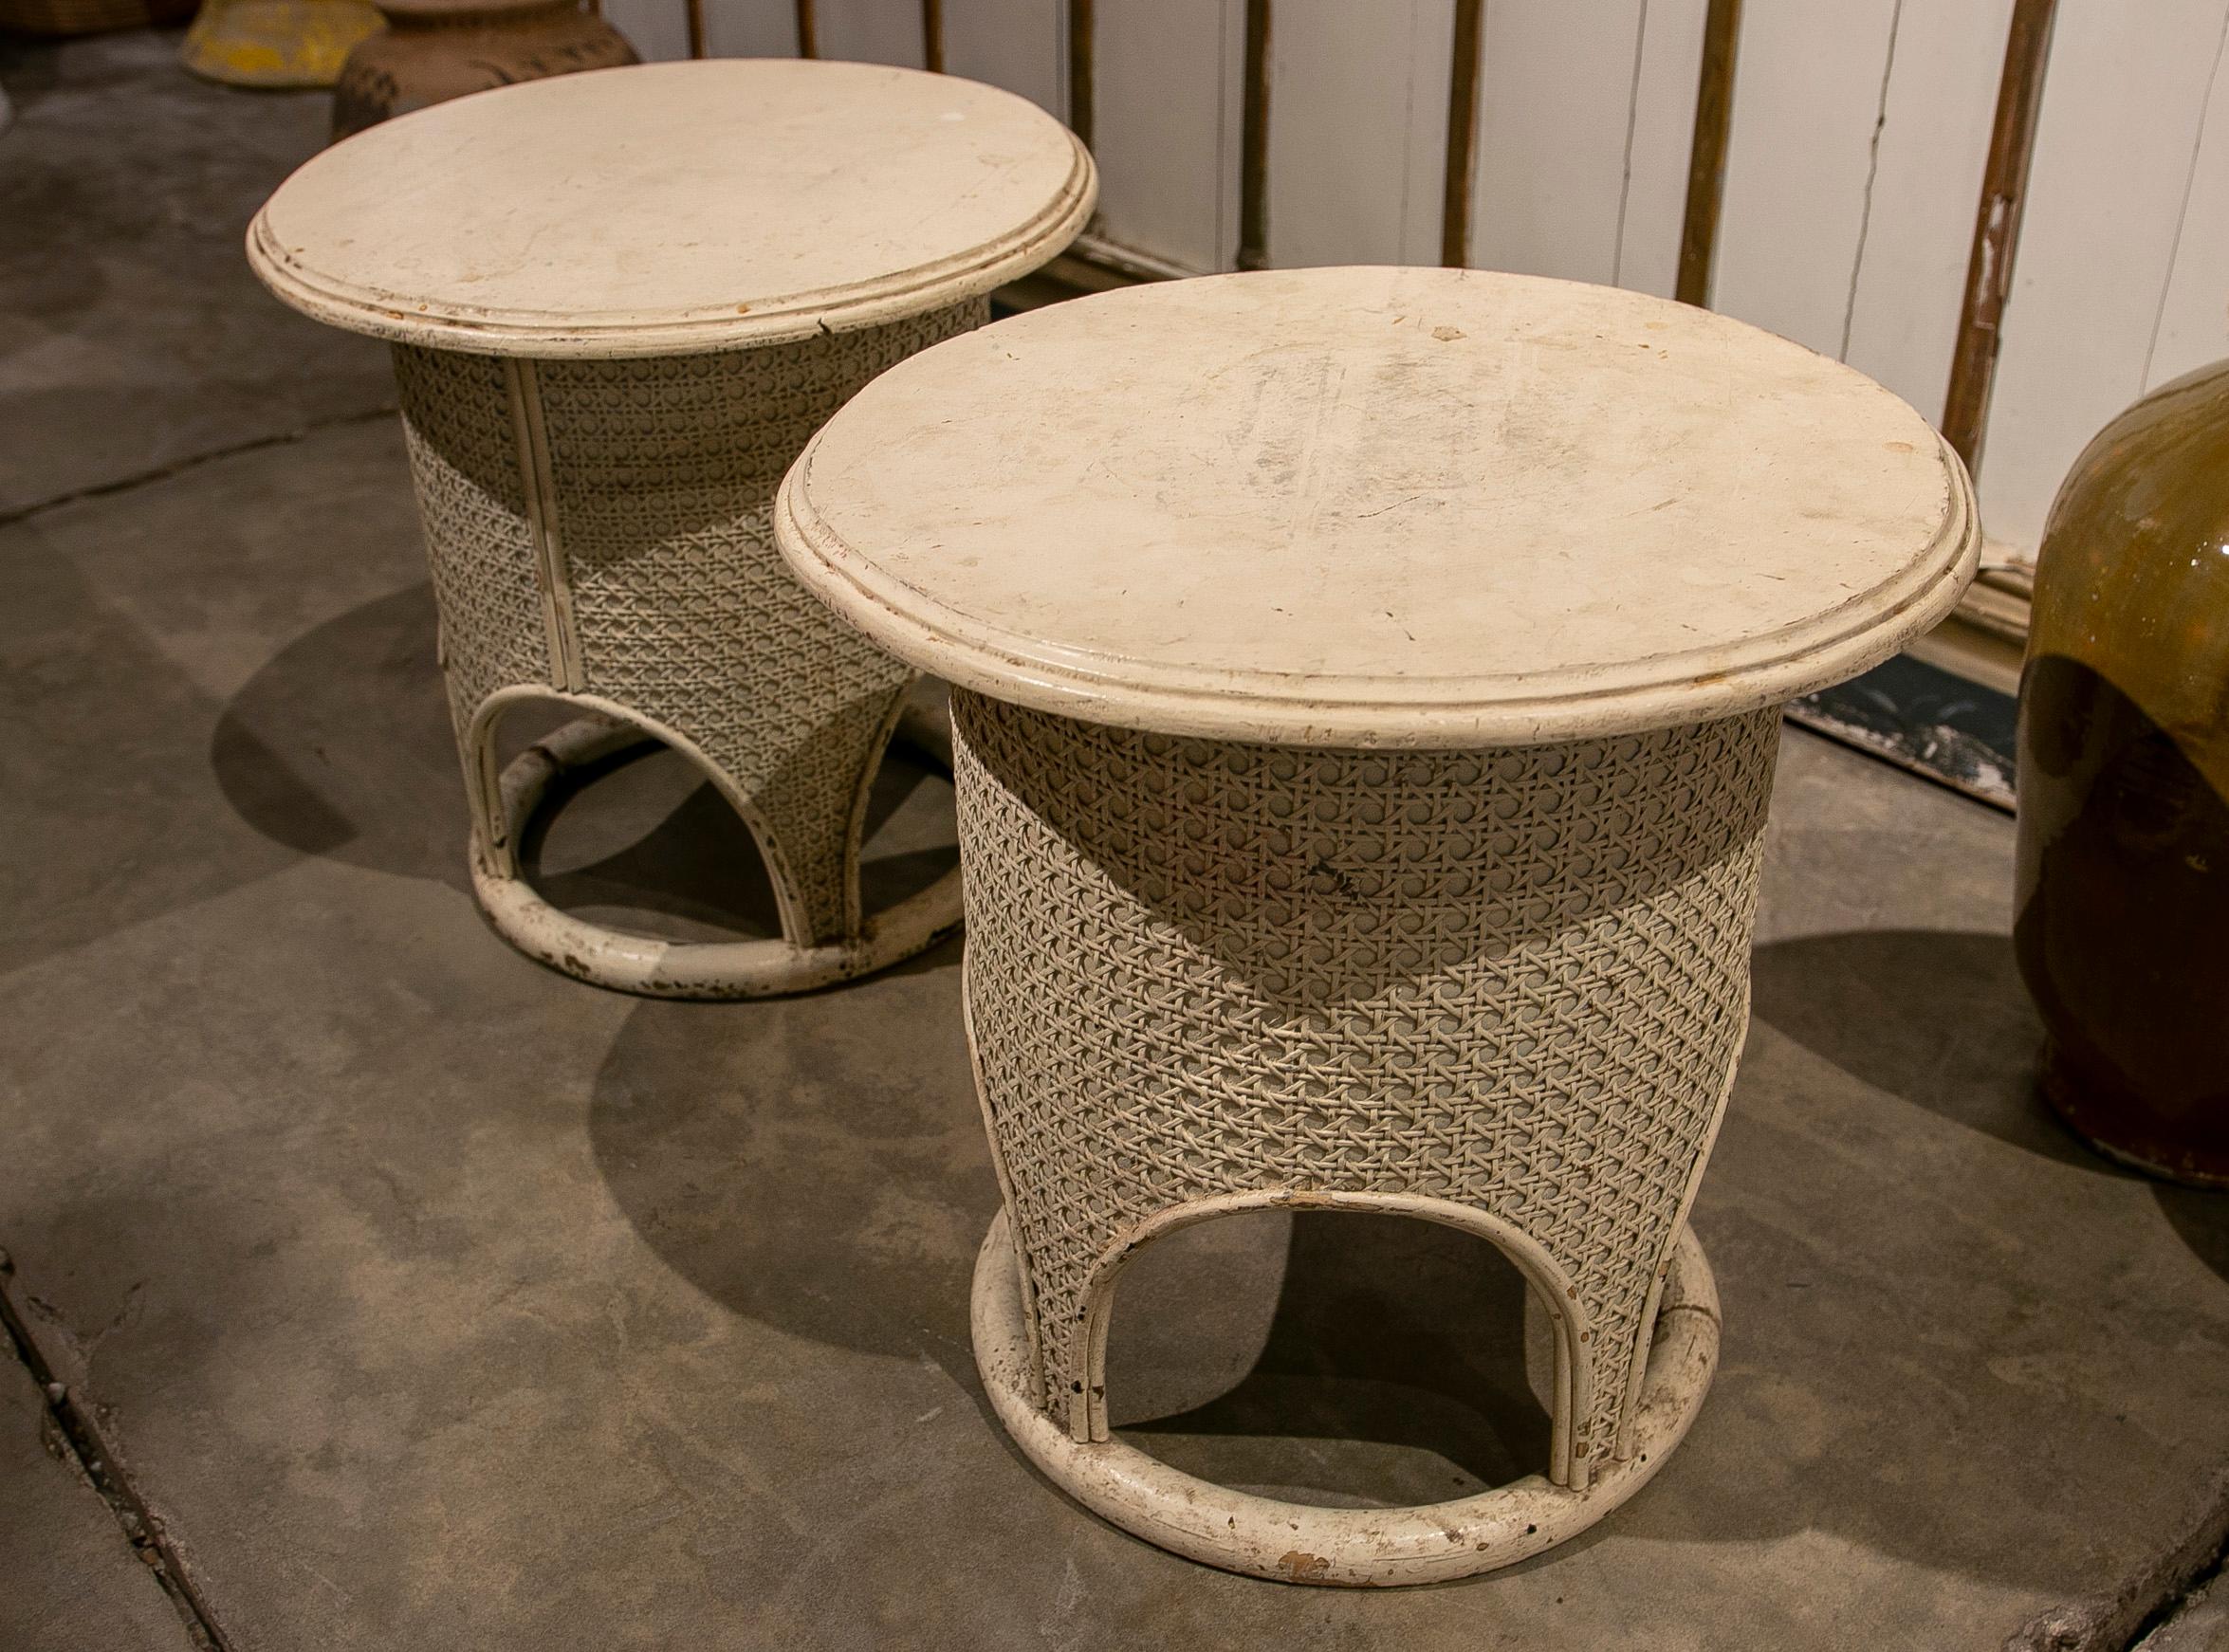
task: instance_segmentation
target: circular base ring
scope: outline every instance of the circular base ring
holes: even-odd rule
[[[1282,1582],[1354,1587],[1381,1587],[1449,1581],[1506,1566],[1561,1543],[1603,1518],[1644,1486],[1693,1423],[1716,1370],[1720,1307],[1711,1270],[1691,1230],[1683,1227],[1673,1254],[1633,1428],[1633,1458],[1597,1468],[1588,1491],[1573,1493],[1537,1475],[1471,1497],[1418,1507],[1353,1509],[1288,1503],[1234,1491],[1177,1471],[1121,1441],[1081,1444],[1037,1404],[1020,1266],[1004,1209],[994,1220],[978,1257],[972,1289],[972,1338],[978,1366],[998,1417],[1027,1457],[1060,1487],[1102,1517],[1149,1542],[1211,1566]]]
[[[627,934],[585,922],[550,906],[523,876],[498,870],[476,837],[469,854],[474,892],[492,927],[519,951],[569,976],[595,985],[652,997],[698,1000],[740,1000],[800,993],[878,971],[926,950],[959,928],[962,917],[960,872],[956,867],[926,889],[868,919],[856,942],[801,947],[784,939],[704,943],[671,941]],[[529,747],[506,768],[500,784],[507,841],[519,844],[556,778],[657,741],[654,737],[624,724],[593,715],[569,723]]]

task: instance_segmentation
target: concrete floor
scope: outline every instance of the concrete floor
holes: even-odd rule
[[[2066,1138],[2030,1096],[2035,1025],[2006,943],[2011,828],[2003,817],[1795,731],[1783,747],[1747,1058],[1695,1221],[1718,1270],[1728,1324],[1718,1385],[1686,1445],[1630,1507],[1552,1556],[1475,1582],[1387,1595],[1303,1590],[1217,1574],[1143,1546],[1076,1509],[1022,1461],[988,1417],[966,1344],[967,1272],[996,1199],[958,1028],[956,945],[880,979],[783,1003],[695,1007],[599,994],[521,961],[484,929],[464,889],[462,800],[433,660],[433,619],[381,352],[267,302],[237,253],[253,205],[322,137],[322,98],[223,93],[175,71],[170,36],[0,50],[20,121],[0,139],[0,670],[16,723],[0,771],[0,1227],[6,1304],[65,1398],[52,1407],[0,1347],[0,1647],[28,1649],[466,1647],[1954,1647],[2129,1645],[2219,1551],[2229,1445],[2229,1203],[2122,1175]],[[1336,1501],[1453,1495],[1526,1471],[1545,1453],[1506,1272],[1476,1240],[1400,1223],[1324,1218],[1203,1228],[1127,1289],[1112,1389],[1140,1442],[1188,1469]],[[617,773],[565,808],[542,852],[545,883],[572,905],[693,933],[763,922],[764,895],[739,831],[665,758]],[[57,1413],[90,1434],[112,1493],[149,1511],[189,1609],[175,1611],[99,1494],[47,1444]],[[880,850],[893,880],[937,861],[939,784],[896,776]],[[2158,1644],[2218,1646],[2223,1620],[2194,1608]]]

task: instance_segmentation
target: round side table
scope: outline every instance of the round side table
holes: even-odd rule
[[[1730,1089],[1747,1023],[1750,931],[1782,701],[1876,663],[1950,610],[1974,570],[1979,538],[1965,472],[1917,413],[1855,372],[1732,320],[1626,291],[1480,272],[1360,268],[1243,274],[1111,293],[1028,314],[921,355],[868,387],[805,448],[776,502],[777,534],[799,577],[884,648],[950,678],[968,920],[965,995],[977,1079],[1004,1195],[974,1280],[975,1353],[997,1411],[1027,1455],[1078,1498],[1142,1537],[1210,1564],[1295,1582],[1370,1585],[1450,1579],[1510,1563],[1572,1536],[1634,1493],[1685,1434],[1716,1368],[1718,1297],[1686,1217]],[[1483,1235],[1522,1271],[1554,1330],[1553,1459],[1536,1478],[1430,1508],[1348,1510],[1273,1502],[1192,1479],[1109,1436],[1103,1354],[1116,1281],[1137,1247],[1183,1224],[1264,1205],[1412,1215]]]
[[[861,912],[857,865],[868,789],[913,673],[830,616],[788,574],[771,541],[774,486],[811,432],[872,377],[916,350],[981,324],[991,288],[1050,259],[1077,233],[1096,196],[1092,162],[1068,131],[1021,98],[962,80],[874,65],[727,59],[566,75],[458,101],[384,123],[313,158],[281,187],[249,228],[249,262],[281,299],[319,320],[390,340],[440,618],[442,660],[471,805],[473,885],[495,927],[525,952],[587,982],[664,996],[739,997],[800,990],[886,966],[929,945],[960,921],[958,872],[885,912]],[[672,943],[595,927],[545,905],[520,874],[517,845],[554,774],[652,738],[698,764],[746,822],[771,872],[783,936],[714,945]],[[493,739],[504,709],[528,697],[557,697],[591,714],[496,773]]]

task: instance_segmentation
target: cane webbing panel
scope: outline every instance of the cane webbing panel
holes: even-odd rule
[[[490,691],[519,683],[553,683],[608,700],[696,743],[757,815],[773,876],[811,944],[853,935],[859,922],[853,878],[855,806],[909,670],[836,619],[792,578],[771,541],[769,505],[780,477],[812,432],[872,377],[910,354],[982,323],[988,303],[975,300],[884,326],[718,355],[530,363],[524,383],[538,418],[517,432],[500,360],[398,346],[398,370],[442,616],[453,708],[463,729]],[[547,641],[553,629],[568,642],[578,681],[564,685]],[[522,476],[521,438],[542,476]],[[540,486],[539,512],[527,511],[528,489]]]
[[[397,346],[393,352],[406,440],[428,551],[441,633],[441,655],[460,743],[470,729],[472,714],[488,694],[509,685],[551,681],[543,597],[505,363],[498,359]]]
[[[956,780],[967,911],[967,979],[979,1071],[1035,1311],[1048,1408],[1065,1411],[1092,1379],[1081,1316],[1089,1275],[1108,1249],[1159,1211],[1218,1194],[1276,1188],[1414,1194],[1467,1203],[1504,1219],[1540,1244],[1570,1276],[1584,1312],[1593,1386],[1588,1415],[1569,1419],[1578,1459],[1612,1447],[1654,1273],[1666,1257],[1745,1031],[1751,920],[1778,727],[1776,711],[1605,741],[1468,753],[1370,753],[1195,741],[1105,727],[955,691]]]

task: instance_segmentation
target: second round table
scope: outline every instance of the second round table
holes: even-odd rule
[[[391,340],[440,617],[443,664],[471,804],[473,888],[497,929],[529,955],[598,984],[668,996],[736,997],[800,990],[884,966],[925,947],[960,921],[956,875],[878,914],[862,910],[857,872],[869,787],[912,673],[832,619],[788,575],[771,542],[771,492],[811,431],[880,370],[986,320],[989,290],[1054,256],[1084,223],[1096,194],[1093,164],[1071,134],[1025,100],[968,81],[872,64],[711,59],[572,74],[467,97],[383,123],[320,155],[285,182],[249,228],[249,261],[280,298],[321,321]],[[783,938],[688,944],[615,931],[551,908],[522,875],[519,844],[555,775],[654,738],[691,760],[746,822],[770,871]],[[592,713],[497,773],[496,726],[509,707],[539,697]]]

